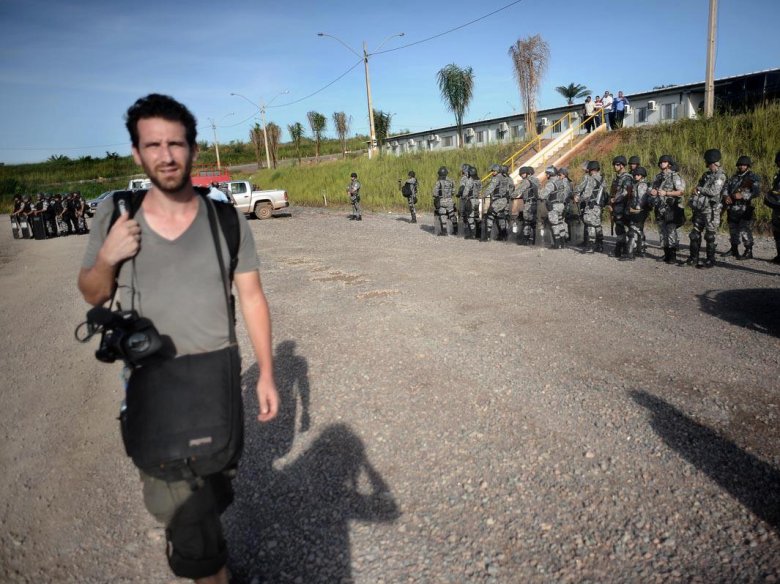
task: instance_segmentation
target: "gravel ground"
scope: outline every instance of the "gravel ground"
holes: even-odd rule
[[[261,256],[263,281],[273,312],[277,380],[284,402],[280,417],[268,426],[255,423],[253,392],[247,394],[247,446],[237,482],[237,500],[225,516],[235,582],[771,582],[780,579],[780,292],[780,267],[763,260],[725,261],[710,271],[662,264],[655,233],[649,233],[651,257],[623,263],[606,256],[434,236],[430,214],[414,226],[401,214],[367,214],[362,222],[347,221],[346,212],[294,208],[289,215],[251,223]],[[0,261],[3,372],[1,514],[2,581],[172,582],[163,554],[162,533],[143,509],[137,475],[123,453],[115,421],[120,392],[117,367],[100,364],[91,356],[96,344],[78,345],[71,332],[85,311],[73,284],[87,239],[74,237],[42,242],[15,241],[3,233]],[[240,330],[248,385],[258,377],[244,330]],[[761,238],[754,249],[758,258],[773,257],[771,241]]]

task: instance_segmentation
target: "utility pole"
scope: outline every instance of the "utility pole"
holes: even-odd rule
[[[370,132],[370,141],[368,154],[370,160],[373,152],[376,147],[376,139],[374,113],[372,103],[370,84],[367,45],[365,41],[363,43],[363,56],[365,72],[365,78],[369,118]]]
[[[264,142],[266,158],[266,168],[269,169],[271,165],[270,161],[270,157],[268,143],[266,124],[265,117],[265,104],[263,104],[260,110],[262,126],[264,138]]]
[[[217,134],[217,126],[215,120],[212,118],[208,118],[211,124],[212,130],[213,130],[215,151],[216,155],[217,166],[218,170],[221,170],[221,167],[219,150]],[[224,120],[227,117],[234,115],[234,113],[230,113],[225,115],[220,121]]]
[[[715,58],[716,40],[717,18],[717,0],[710,0],[707,54],[706,66],[705,87],[704,114],[705,118],[709,118],[713,116],[714,112],[714,80]]]

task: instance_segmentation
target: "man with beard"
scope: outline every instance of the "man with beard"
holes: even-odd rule
[[[131,138],[133,158],[151,179],[152,187],[142,197],[134,216],[111,197],[98,206],[79,278],[79,289],[87,302],[97,307],[112,298],[119,289],[123,307],[134,307],[141,317],[149,318],[175,351],[176,358],[165,358],[131,369],[128,385],[126,418],[128,430],[131,410],[135,408],[156,421],[165,415],[177,428],[153,425],[154,437],[184,429],[195,411],[204,418],[203,404],[224,403],[219,395],[232,392],[238,401],[233,406],[240,412],[240,385],[203,384],[199,379],[188,379],[188,364],[203,362],[202,357],[219,352],[230,356],[230,378],[240,374],[228,275],[228,263],[260,372],[256,388],[260,422],[272,420],[278,411],[278,396],[273,378],[270,314],[260,280],[254,241],[243,214],[231,207],[223,208],[193,188],[190,177],[192,165],[197,156],[196,120],[186,107],[166,95],[152,94],[138,100],[127,112],[126,123]],[[227,583],[227,551],[219,517],[233,500],[231,481],[240,450],[237,446],[235,462],[216,473],[167,480],[141,470],[146,508],[166,526],[167,558],[174,574],[201,582]],[[149,387],[133,382],[159,374],[167,366],[182,359],[185,365],[180,386],[190,390],[172,412],[156,412],[152,407],[172,386]],[[227,211],[237,214],[233,223],[239,234],[229,234],[215,219]],[[235,259],[228,241],[237,241]],[[186,472],[196,458],[186,458]],[[135,394],[141,388],[146,404]],[[195,395],[208,399],[195,403]]]

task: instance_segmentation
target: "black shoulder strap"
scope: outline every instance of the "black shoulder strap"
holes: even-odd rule
[[[113,194],[113,210],[107,231],[108,232],[119,217],[121,213],[120,206],[124,205],[129,213],[131,219],[140,207],[148,190],[126,191],[118,191]]]

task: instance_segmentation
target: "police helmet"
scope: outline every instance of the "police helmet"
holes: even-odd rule
[[[587,171],[600,171],[600,163],[597,161],[593,160],[588,162],[587,167],[586,166]]]
[[[631,156],[628,160],[628,164],[636,164],[637,166],[641,164],[641,161],[639,156],[633,155],[635,156]]]
[[[717,149],[708,149],[704,154],[704,159],[707,165],[715,163],[720,162],[721,158],[721,152]]]
[[[501,165],[500,168],[500,172],[505,175],[509,173],[509,167],[506,165]]]
[[[532,170],[530,167],[524,166],[518,170],[519,175],[520,174],[525,174],[529,175],[532,174]]]
[[[670,165],[674,164],[673,158],[669,155],[660,155],[658,162],[659,167],[661,163],[666,162]]]
[[[438,169],[438,176],[441,178],[443,178],[447,176],[448,174],[448,169],[444,166],[443,166]]]
[[[465,163],[461,165],[461,172],[464,174],[468,175],[470,165],[466,163]]]
[[[638,175],[646,178],[647,176],[647,171],[644,167],[640,166],[639,166],[633,170],[633,175],[636,176]]]
[[[748,166],[752,166],[752,162],[750,158],[750,157],[743,155],[738,158],[736,165],[739,166],[743,165]]]
[[[408,173],[408,177],[411,178],[415,178],[415,172],[412,170],[411,169]]]
[[[554,166],[550,166],[545,169],[545,173],[549,176],[553,176],[557,174],[557,170]]]
[[[468,173],[469,177],[474,179],[479,178],[477,172],[477,168],[473,166],[469,166]]]
[[[569,173],[568,172],[568,168],[564,167],[558,169],[558,174],[560,174],[566,177],[568,177]]]
[[[357,173],[353,172],[352,172],[350,176],[352,177],[350,178],[357,178]]]
[[[490,168],[490,172],[500,173],[501,169],[500,165],[496,164],[492,164]]]
[[[625,157],[621,155],[614,158],[612,162],[613,165],[620,165],[625,166],[627,165],[627,161]]]

